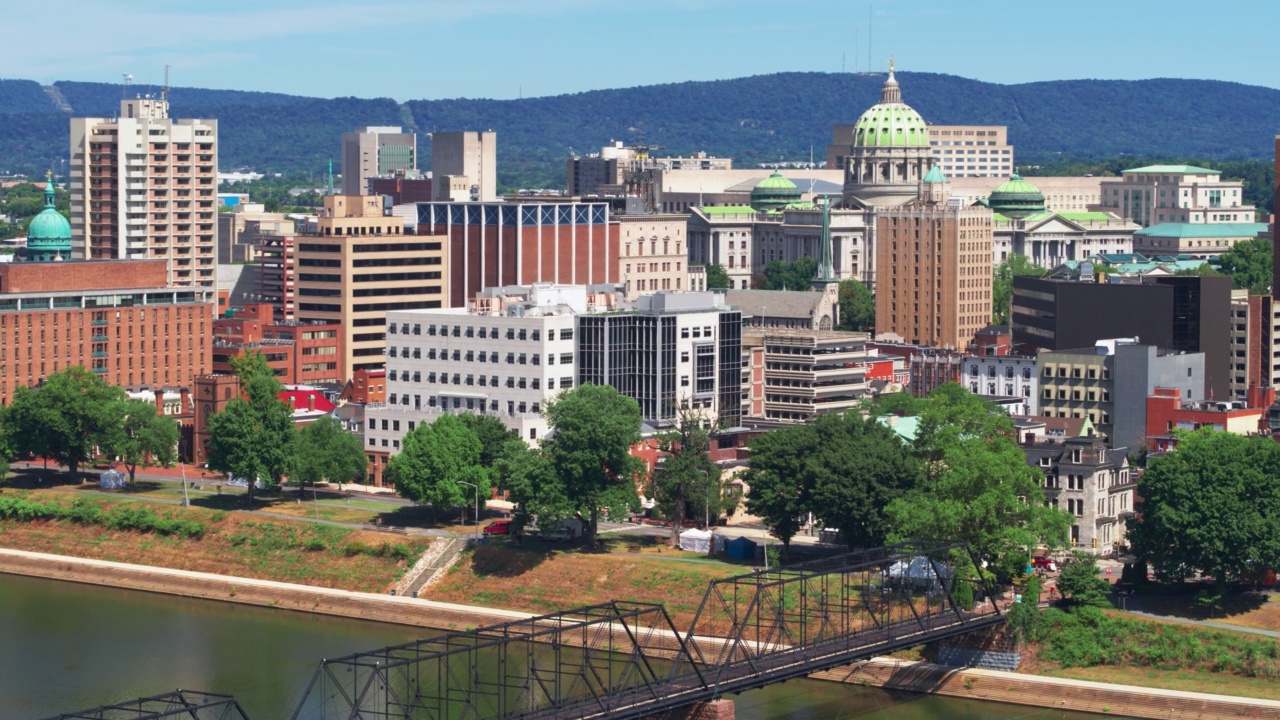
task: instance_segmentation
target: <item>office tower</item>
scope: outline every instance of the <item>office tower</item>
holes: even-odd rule
[[[372,177],[391,174],[400,171],[416,169],[416,134],[403,132],[402,128],[393,126],[368,126],[358,128],[353,132],[343,134],[341,152],[342,192],[345,196],[364,195],[368,193],[367,180]]]
[[[991,320],[993,214],[987,207],[967,206],[947,196],[946,179],[936,167],[925,176],[918,199],[908,205],[880,208],[876,214],[877,262],[876,301],[877,332],[897,334],[906,342],[938,347],[963,348]]]
[[[448,287],[446,238],[406,234],[403,219],[387,214],[380,196],[331,196],[324,197],[324,207],[315,227],[294,236],[296,320],[303,322],[337,321],[345,334],[339,370],[345,380],[356,370],[383,368],[387,311],[447,307]]]
[[[496,188],[496,133],[492,131],[482,132],[465,131],[461,132],[438,132],[432,134],[432,190],[435,201],[493,201],[498,199]]]
[[[170,119],[167,100],[162,96],[124,99],[117,118],[72,118],[70,136],[71,157],[71,218],[74,259],[163,259],[167,261],[167,284],[177,285],[213,285],[216,271],[218,129],[216,119]]]

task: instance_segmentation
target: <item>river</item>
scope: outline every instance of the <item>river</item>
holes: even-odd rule
[[[252,720],[288,720],[320,659],[410,641],[431,631],[414,628],[47,580],[0,574],[0,719],[31,720],[181,688],[235,694]],[[899,719],[904,720],[1009,720],[1020,718],[1082,720],[1099,716],[897,692],[803,679],[736,696],[736,716],[741,720]]]

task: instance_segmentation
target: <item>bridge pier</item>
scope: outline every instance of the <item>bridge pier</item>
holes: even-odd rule
[[[734,701],[730,699],[719,699],[711,701],[700,702],[645,717],[645,720],[734,720],[735,714],[735,708]]]

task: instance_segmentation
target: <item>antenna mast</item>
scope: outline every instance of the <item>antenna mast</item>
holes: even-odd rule
[[[127,99],[128,91],[133,79],[132,75],[128,73],[124,73],[122,76],[123,78],[122,99]]]
[[[167,96],[171,89],[169,81],[169,76],[171,65],[166,64],[164,67],[164,84],[161,90],[161,100],[167,104]]]

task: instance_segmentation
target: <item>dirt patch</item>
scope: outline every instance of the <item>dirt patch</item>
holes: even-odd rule
[[[119,531],[67,521],[33,522],[0,519],[0,547],[227,575],[274,580],[341,589],[382,592],[393,586],[397,578],[429,542],[387,533],[368,532],[264,518],[247,514],[158,506],[150,502],[146,506],[162,516],[178,516],[204,523],[207,529],[202,538],[183,538],[130,531]],[[69,503],[67,494],[55,491],[39,491],[23,494],[32,501]],[[138,505],[133,500],[94,500],[106,510],[121,504]],[[358,541],[367,551],[352,554],[346,550]],[[401,558],[388,551],[399,544]],[[389,550],[377,553],[385,544]]]
[[[482,546],[467,555],[437,584],[426,595],[429,599],[457,603],[486,605],[537,613],[543,613],[617,599],[663,603],[679,628],[684,628],[691,621],[710,581],[741,573],[741,568],[713,563],[691,563],[604,554],[556,551],[491,544]]]

